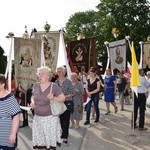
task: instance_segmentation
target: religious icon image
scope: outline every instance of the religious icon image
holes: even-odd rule
[[[52,59],[51,47],[50,47],[48,43],[47,43],[45,44],[44,45],[44,52],[45,60],[50,59]]]
[[[81,71],[82,73],[85,72],[85,66],[81,66]]]
[[[120,50],[117,46],[116,51],[116,57],[115,61],[117,64],[121,64],[123,61],[123,59],[120,55]]]
[[[32,57],[29,46],[28,48],[25,48],[22,52],[21,56],[21,60],[20,65],[22,65],[24,67],[28,67],[32,66]]]
[[[150,68],[150,44],[144,44],[143,47],[143,59],[142,61],[143,63],[142,62],[143,68]]]
[[[83,56],[82,53],[83,55],[83,50],[79,47],[76,51],[77,57],[76,55],[76,59],[75,57],[76,61],[82,61],[83,60]]]

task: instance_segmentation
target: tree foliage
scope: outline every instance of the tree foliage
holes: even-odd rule
[[[84,33],[87,39],[87,37],[95,36],[97,39],[97,44],[98,58],[99,60],[102,64],[104,68],[105,68],[107,60],[107,53],[106,48],[104,44],[105,41],[111,42],[115,40],[116,40],[113,35],[111,32],[114,27],[118,29],[120,32],[119,36],[117,40],[124,39],[128,34],[130,37],[130,41],[134,41],[135,49],[137,56],[137,57],[139,61],[140,49],[139,42],[142,41],[146,41],[147,38],[150,34],[149,29],[150,31],[150,5],[149,1],[145,0],[140,0],[142,1],[136,0],[101,0],[101,1],[97,7],[98,11],[97,12],[91,11],[75,13],[75,14],[71,16],[67,24],[66,25],[66,39],[67,41],[76,40],[76,34],[80,32]],[[130,56],[131,56],[129,48],[127,50],[127,60],[130,61]]]
[[[6,65],[6,57],[4,55],[3,57],[4,51],[3,49],[0,45],[0,73],[4,74],[5,73]]]
[[[150,28],[150,6],[148,1],[144,0],[141,1],[137,0],[101,0],[101,3],[96,7],[99,9],[98,14],[101,17],[98,22],[97,27],[97,33],[100,32],[102,33],[101,41],[104,39],[110,42],[113,40],[113,36],[111,33],[111,31],[113,27],[117,28],[120,32],[118,39],[123,39],[128,35],[130,36],[132,41],[134,41],[135,45],[135,49],[137,53],[139,59],[139,53],[140,49],[139,44],[140,41],[146,41],[147,38],[150,33],[148,32]],[[129,50],[127,54],[128,60],[130,57],[130,52]],[[102,44],[98,45],[102,48]]]
[[[67,41],[76,40],[77,38],[77,33],[84,33],[85,37],[88,38],[92,36],[94,36],[96,27],[97,18],[96,17],[96,12],[92,11],[88,11],[86,12],[80,12],[76,13],[70,17],[70,18],[67,24],[66,25],[66,32],[65,37]]]

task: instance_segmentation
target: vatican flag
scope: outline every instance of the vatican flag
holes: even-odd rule
[[[141,86],[140,79],[139,71],[138,67],[138,63],[137,62],[135,53],[133,41],[132,43],[131,51],[132,55],[132,63],[131,72],[131,76],[130,87],[136,94],[137,96],[137,87],[140,86]]]

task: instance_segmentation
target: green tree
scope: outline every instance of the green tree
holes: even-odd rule
[[[136,51],[138,62],[140,57],[140,49],[139,42],[142,41],[146,41],[147,37],[150,35],[149,31],[150,27],[150,5],[149,1],[145,0],[140,1],[138,0],[101,0],[100,4],[97,7],[98,11],[96,13],[95,11],[79,12],[71,16],[67,24],[66,25],[66,33],[65,38],[67,41],[76,40],[77,34],[78,33],[84,33],[84,34],[86,38],[90,37],[95,36],[97,40],[97,45],[98,59],[102,64],[103,68],[103,72],[105,70],[107,62],[107,52],[106,47],[104,44],[105,41],[111,42],[115,40],[116,40],[113,35],[111,32],[112,32],[112,28],[117,28],[120,32],[119,36],[117,40],[124,39],[128,34],[131,38],[130,41],[134,41],[135,51]],[[131,59],[131,55],[129,47],[127,47],[127,60],[130,61]]]
[[[139,42],[142,41],[146,41],[147,38],[150,33],[149,34],[150,24],[150,5],[148,1],[144,0],[140,1],[136,0],[101,0],[101,3],[96,7],[100,10],[97,12],[98,16],[101,16],[97,24],[96,33],[100,33],[99,38],[99,44],[98,46],[101,58],[100,56],[99,59],[104,59],[105,61],[106,56],[104,51],[104,41],[106,41],[110,42],[114,40],[115,40],[111,32],[113,27],[117,28],[120,32],[118,39],[122,39],[126,38],[124,37],[128,35],[132,38],[130,40],[134,41],[135,48],[139,61],[140,49]],[[130,60],[130,50],[128,50],[127,53],[127,59]],[[105,64],[104,60],[102,62]]]
[[[66,25],[66,30],[65,39],[66,41],[70,41],[77,40],[77,35],[78,33],[82,33],[86,39],[87,38],[95,37],[96,33],[96,29],[97,15],[95,11],[87,11],[85,12],[80,12],[76,13],[70,17],[70,18],[67,24]],[[90,53],[91,60],[90,61],[90,66],[93,65],[93,53]],[[92,50],[93,46],[92,48],[91,46],[91,52]]]
[[[87,11],[85,12],[78,12],[73,15],[69,18],[68,23],[66,25],[66,31],[65,38],[67,41],[76,40],[77,38],[77,33],[83,33],[87,39],[88,38],[91,37],[95,35],[95,31],[96,27],[97,16],[95,11]]]
[[[3,49],[0,45],[0,73],[4,74],[6,69],[6,57],[4,55],[3,57],[4,51]]]

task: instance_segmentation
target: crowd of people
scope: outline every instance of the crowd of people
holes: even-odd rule
[[[103,79],[100,74],[97,73],[97,68],[93,67],[90,68],[87,74],[83,73],[73,72],[71,75],[70,80],[68,77],[66,67],[63,66],[56,69],[56,74],[55,77],[50,68],[44,67],[37,68],[37,74],[39,81],[33,85],[25,92],[20,86],[17,88],[10,93],[7,90],[7,83],[4,75],[0,75],[0,107],[7,106],[5,110],[0,108],[0,148],[4,148],[14,150],[17,145],[17,134],[19,126],[20,114],[23,113],[23,123],[19,128],[28,126],[28,122],[27,111],[20,109],[19,105],[30,106],[32,107],[33,120],[32,131],[32,135],[33,149],[56,150],[57,146],[61,146],[61,143],[68,144],[69,133],[69,129],[73,129],[77,130],[80,129],[80,123],[83,119],[83,112],[85,111],[86,118],[85,119],[84,126],[89,125],[92,119],[94,118],[94,123],[98,123],[101,115],[99,105],[100,99],[103,98],[106,103],[106,111],[105,115],[112,113],[110,108],[112,104],[114,109],[114,113],[117,113],[120,107],[120,111],[125,111],[125,106],[131,103],[129,99],[131,90],[130,89],[130,73],[124,70],[114,75],[111,69],[106,69],[106,75]],[[137,91],[137,96],[134,92],[134,97],[131,98],[134,99],[134,109],[131,120],[131,127],[136,128],[138,127],[140,131],[147,130],[145,126],[145,120],[146,100],[149,94],[150,80],[150,71],[146,75],[142,69],[139,70],[141,85]],[[50,102],[51,99],[57,101],[66,105],[67,109],[64,113],[58,116],[53,116],[51,109]],[[1,129],[6,131],[8,137],[3,138]],[[116,93],[119,97],[120,105],[116,105]],[[53,82],[52,92],[50,94],[50,88],[52,85]],[[18,101],[18,97],[20,97],[22,102]],[[7,105],[8,101],[13,105]],[[7,122],[9,126],[4,127]],[[138,117],[139,117],[139,123],[137,123]],[[86,92],[86,100],[84,96]],[[19,94],[16,94],[18,90]],[[9,139],[8,141],[5,139]],[[139,116],[138,115],[139,110]]]

